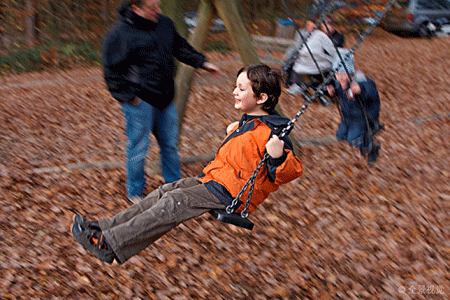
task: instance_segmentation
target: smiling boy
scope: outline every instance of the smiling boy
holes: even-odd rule
[[[291,141],[286,135],[281,139],[276,136],[290,121],[280,116],[275,110],[281,92],[280,75],[265,64],[243,67],[238,73],[234,92],[234,108],[243,113],[242,119],[227,126],[227,136],[217,151],[215,158],[203,170],[201,175],[163,185],[152,192],[144,199],[109,219],[104,219],[94,222],[85,220],[76,214],[72,227],[72,233],[77,241],[86,249],[103,261],[111,263],[115,260],[121,264],[144,249],[180,223],[203,214],[213,209],[224,209],[231,204],[266,153],[270,155],[265,168],[261,169],[257,176],[248,212],[252,213],[268,196],[270,192],[277,190],[280,185],[298,178],[302,173],[302,162],[294,154]],[[241,201],[234,210],[240,212],[244,206]],[[248,191],[241,196],[246,199]]]

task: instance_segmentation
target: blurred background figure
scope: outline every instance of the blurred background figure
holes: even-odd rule
[[[125,131],[128,139],[126,158],[127,178],[126,187],[128,200],[133,203],[139,202],[145,195],[145,175],[144,166],[149,144],[150,133],[155,136],[160,148],[162,174],[166,183],[174,182],[181,178],[181,170],[177,145],[178,141],[178,115],[173,101],[175,92],[174,80],[175,70],[174,57],[181,62],[196,68],[202,68],[214,75],[218,75],[220,71],[216,66],[206,61],[206,57],[197,51],[178,33],[172,20],[161,14],[160,0],[129,0],[121,5],[118,12],[118,20],[106,36],[103,45],[103,63],[104,77],[111,95],[120,102],[126,123]]]
[[[321,30],[326,34],[327,34],[335,46],[339,48],[343,48],[344,47],[345,39],[344,35],[337,31],[333,23],[330,19],[325,19],[323,23],[321,25]]]
[[[305,46],[303,43],[303,39],[297,31],[295,35],[295,49],[289,49],[290,53],[297,50],[301,46],[291,71],[292,73],[288,74],[289,82],[286,83],[291,86],[286,92],[293,94],[301,93],[302,87],[316,87],[323,81],[323,77],[327,76],[331,70],[333,58],[336,55],[336,51],[332,41],[324,32],[316,28],[316,25],[313,19],[310,19],[305,22],[304,28],[301,33],[306,40]]]
[[[333,62],[333,70],[335,70],[336,81],[334,85],[328,86],[328,93],[332,96],[336,95],[339,100],[341,109],[341,120],[336,135],[339,141],[347,141],[349,145],[358,149],[363,156],[367,155],[368,165],[373,166],[377,160],[381,146],[374,139],[375,135],[385,127],[379,123],[380,107],[380,97],[376,86],[374,82],[371,78],[367,77],[359,70],[355,70],[353,54],[347,49],[341,48],[339,51],[345,63],[345,67],[341,59],[337,54]]]

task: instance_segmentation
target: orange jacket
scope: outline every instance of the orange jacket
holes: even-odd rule
[[[243,186],[255,170],[266,152],[265,145],[275,132],[279,133],[289,120],[275,113],[265,116],[251,116],[244,114],[238,126],[232,129],[217,151],[214,159],[203,169],[203,173],[198,178],[214,195],[227,205],[237,196]],[[286,136],[282,138],[285,143],[283,156],[276,159],[270,157],[257,175],[248,213],[252,213],[268,196],[270,192],[277,190],[280,185],[298,178],[302,173],[302,164],[299,158],[294,155],[291,140]],[[245,204],[250,187],[250,185],[239,200]],[[244,207],[243,203],[236,211],[242,211]]]

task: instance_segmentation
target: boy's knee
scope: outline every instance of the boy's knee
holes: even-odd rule
[[[173,214],[174,220],[175,218],[176,223],[180,223],[192,217],[190,212],[192,207],[188,197],[184,194],[183,189],[177,189],[166,193],[164,196],[166,204],[166,206]]]

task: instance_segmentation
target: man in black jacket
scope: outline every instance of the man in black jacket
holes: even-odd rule
[[[178,116],[173,100],[175,92],[174,81],[174,57],[181,62],[196,68],[202,68],[214,75],[218,75],[220,71],[216,66],[206,61],[205,56],[197,51],[182,37],[178,34],[172,20],[161,14],[160,0],[129,0],[120,7],[118,20],[106,36],[103,45],[103,59],[104,77],[111,95],[121,103],[122,108],[126,122],[126,134],[128,139],[126,156],[127,178],[126,186],[128,199],[134,203],[140,200],[144,194],[145,186],[144,162],[149,144],[150,131],[156,137],[161,151],[161,162],[163,177],[167,183],[176,181],[182,178],[177,145],[178,137]]]

